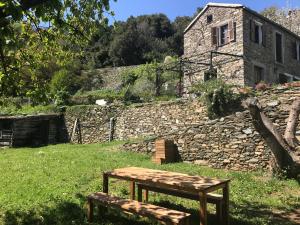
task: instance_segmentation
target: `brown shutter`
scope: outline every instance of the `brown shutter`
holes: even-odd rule
[[[262,44],[265,48],[266,47],[267,37],[266,27],[264,24],[262,27]]]
[[[217,27],[212,27],[211,30],[212,46],[214,46],[218,44],[218,39],[217,32],[217,30],[218,32]]]
[[[235,25],[234,21],[230,21],[228,25],[228,29],[229,27],[228,32],[229,42],[235,41]]]

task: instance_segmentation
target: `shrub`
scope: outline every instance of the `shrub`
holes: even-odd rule
[[[110,103],[116,101],[124,101],[126,92],[125,88],[120,91],[117,91],[109,89],[102,89],[100,90],[91,91],[85,92],[77,92],[70,100],[70,104],[75,105],[86,105],[95,104],[96,100],[103,99],[104,99]]]
[[[131,90],[133,95],[138,96],[144,101],[148,101],[152,100],[155,96],[155,85],[151,82],[145,77],[141,77],[143,78],[138,79],[135,83]]]
[[[265,91],[268,87],[269,89],[269,85],[263,82],[261,82],[257,84],[256,83],[255,90],[260,91]]]
[[[234,111],[241,106],[241,95],[235,93],[231,90],[231,86],[226,84],[222,80],[214,79],[209,81],[199,83],[193,86],[192,90],[195,94],[199,95],[206,105],[209,118],[212,119],[222,116],[224,116]]]
[[[68,70],[64,69],[63,69],[56,72],[55,72],[50,84],[50,91],[52,95],[54,100],[55,100],[55,104],[60,105],[66,104],[68,101],[70,96],[74,90],[72,88],[74,84],[74,81],[72,76]]]

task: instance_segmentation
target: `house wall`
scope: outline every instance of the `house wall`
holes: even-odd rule
[[[243,8],[232,8],[214,7],[210,6],[203,14],[185,34],[184,37],[184,56],[191,60],[200,61],[209,63],[209,54],[205,54],[203,57],[198,54],[213,50],[226,53],[230,53],[239,55],[243,54]],[[213,65],[217,67],[219,77],[230,83],[240,85],[244,85],[244,67],[243,60],[238,58],[226,56],[214,56]],[[220,47],[212,46],[212,36],[211,32],[212,27],[219,26],[231,20],[233,20],[236,24],[236,36],[235,41]],[[204,77],[204,71],[209,69],[209,67],[196,65],[192,64],[188,66],[200,68],[202,71],[190,74],[186,70],[184,82],[186,91],[194,82],[202,81]],[[207,24],[207,15],[213,15],[213,23]],[[216,66],[219,63],[224,60],[229,61],[236,60],[233,62],[224,64],[220,66]],[[204,60],[200,59],[204,58]]]
[[[265,69],[265,77],[264,81],[267,83],[279,83],[279,73],[287,73],[300,76],[300,62],[293,58],[294,51],[294,43],[297,39],[296,37],[288,32],[273,24],[268,22],[257,16],[251,13],[244,9],[244,45],[245,67],[245,85],[250,86],[254,86],[255,82],[254,74],[254,70],[253,68],[255,64]],[[250,40],[250,20],[254,20],[259,22],[263,24],[266,34],[266,45],[264,46],[255,43]],[[275,32],[277,31],[283,35],[284,60],[283,64],[277,63],[275,60]],[[298,39],[300,42],[300,37]]]

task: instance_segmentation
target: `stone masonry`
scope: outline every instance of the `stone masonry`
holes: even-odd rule
[[[279,83],[279,76],[289,77],[289,81],[300,78],[300,52],[297,60],[296,54],[296,47],[300,42],[300,37],[283,27],[271,21],[252,10],[239,4],[229,4],[209,3],[191,23],[185,30],[184,39],[184,57],[188,59],[191,63],[185,71],[184,83],[185,89],[188,92],[189,87],[196,82],[204,80],[204,73],[211,67],[197,64],[198,63],[210,63],[210,51],[214,51],[244,56],[241,58],[232,56],[228,56],[213,54],[213,66],[218,72],[218,77],[223,79],[228,83],[244,86],[253,86],[260,81],[268,83]],[[282,34],[282,39],[283,63],[277,63],[275,57],[276,51],[276,40],[275,36],[276,32]],[[253,24],[259,24],[261,32],[258,32]],[[253,39],[254,35],[261,40],[257,44]],[[225,43],[221,43],[222,32],[224,34],[224,39]],[[261,71],[259,77],[257,74],[257,67]],[[220,28],[226,26],[225,31]]]
[[[271,152],[258,132],[256,132],[252,124],[251,117],[247,111],[240,112],[215,120],[209,120],[206,114],[206,108],[197,100],[180,100],[172,102],[140,104],[128,106],[112,105],[103,107],[99,106],[71,107],[66,111],[65,116],[69,134],[72,132],[72,127],[76,118],[80,118],[82,129],[83,143],[95,143],[108,141],[109,133],[109,124],[110,118],[115,117],[114,136],[116,140],[132,140],[123,145],[123,149],[137,152],[150,153],[154,152],[154,142],[156,138],[165,138],[174,140],[178,148],[180,156],[182,160],[216,168],[224,168],[242,170],[267,169],[272,156]],[[295,97],[300,97],[300,88],[287,88],[279,86],[278,88],[268,90],[256,93],[267,114],[282,133],[284,132],[288,115],[288,110]],[[296,134],[300,136],[300,126]]]

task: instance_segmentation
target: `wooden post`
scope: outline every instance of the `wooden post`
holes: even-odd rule
[[[143,201],[143,195],[142,197],[143,191],[142,187],[138,184],[137,183],[138,192],[137,190],[138,194],[138,201],[141,202]]]
[[[94,208],[93,203],[91,199],[88,199],[88,222],[91,223],[93,222],[93,210]]]
[[[103,172],[103,191],[104,193],[108,193],[108,183],[109,185],[108,174],[105,172]]]
[[[201,192],[200,195],[200,225],[207,225],[207,194],[205,192]]]
[[[183,73],[182,58],[180,58],[179,65],[179,80],[178,93],[181,98],[183,94],[183,78],[184,74]]]
[[[148,202],[149,195],[149,191],[150,190],[146,189],[144,191],[144,201],[147,202]]]
[[[131,200],[135,200],[135,182],[134,181],[130,181],[130,198]]]
[[[155,96],[159,96],[160,94],[160,87],[161,83],[160,85],[161,75],[161,70],[159,67],[157,70],[156,68],[155,87]]]
[[[216,214],[218,222],[218,224],[222,225],[221,224],[223,223],[223,208],[222,210],[223,206],[223,201],[219,202],[216,204]]]
[[[81,127],[80,120],[78,119],[77,131],[78,133],[78,143],[81,144],[82,144],[82,140]]]
[[[71,142],[73,142],[74,137],[76,133],[77,125],[78,122],[78,118],[76,118],[76,119],[73,126],[72,133],[70,139]]]
[[[223,224],[225,225],[229,225],[229,183],[228,181],[225,185],[225,187],[223,189],[223,197],[224,201],[223,210],[223,222],[224,220]]]

